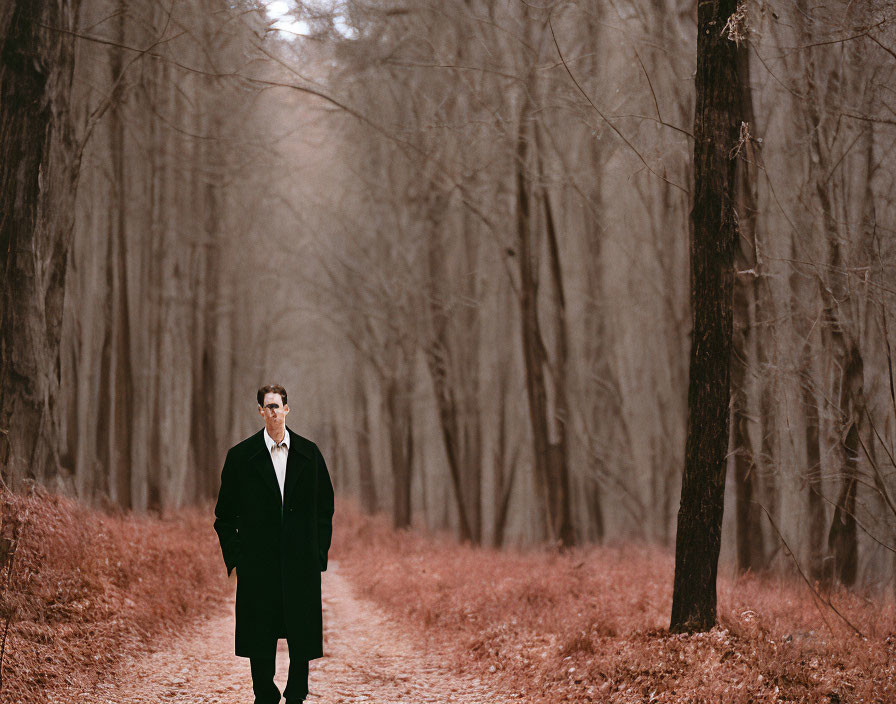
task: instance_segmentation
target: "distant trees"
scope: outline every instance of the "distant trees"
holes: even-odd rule
[[[343,118],[344,162],[355,163],[352,198],[340,197],[340,218],[354,217],[355,240],[374,234],[384,202],[401,213],[402,227],[380,229],[375,240],[382,249],[403,241],[407,264],[398,269],[345,271],[334,289],[357,287],[357,275],[375,282],[385,276],[392,282],[391,297],[423,296],[407,321],[426,380],[414,374],[413,392],[420,412],[414,414],[415,434],[426,445],[418,506],[426,507],[435,464],[444,474],[452,499],[450,523],[463,539],[504,541],[508,528],[566,545],[619,529],[669,540],[675,476],[667,460],[678,454],[683,359],[653,381],[643,378],[653,354],[682,348],[677,323],[686,319],[686,288],[661,284],[668,268],[686,264],[686,241],[669,243],[669,227],[686,221],[682,165],[676,162],[687,133],[670,128],[663,138],[672,147],[662,157],[644,156],[626,139],[650,125],[690,113],[684,100],[667,90],[659,119],[642,117],[659,107],[648,92],[632,100],[631,114],[604,119],[593,101],[604,105],[616,71],[644,84],[686,68],[664,55],[647,56],[640,68],[618,54],[618,37],[606,36],[602,17],[575,5],[543,11],[523,4],[452,2],[416,4],[412,11],[390,5],[348,5],[345,19],[358,34],[352,39],[327,27],[341,71],[329,86],[366,119]],[[618,197],[615,179],[600,176],[602,169],[621,173],[635,163],[648,166],[625,196],[626,207],[635,211],[631,242],[617,243],[608,239],[607,193]],[[630,355],[615,323],[640,309],[653,344]],[[620,303],[645,275],[654,283],[637,292],[631,310]],[[632,471],[642,459],[658,469],[655,477]],[[668,31],[679,31],[680,19],[672,13]],[[377,145],[376,158],[368,158],[362,145]],[[613,255],[628,258],[622,267],[608,262]],[[615,506],[608,514],[603,505],[608,495]],[[405,266],[416,267],[419,276],[405,275]],[[636,388],[646,396],[630,405]],[[351,339],[368,334],[352,327]],[[418,292],[403,291],[401,285],[419,286]]]
[[[376,124],[345,121],[343,144],[376,143],[382,148],[377,161],[357,159],[358,187],[369,196],[343,208],[363,233],[379,221],[367,204],[386,199],[408,217],[401,233],[415,232],[439,258],[418,271],[438,273],[437,286],[422,277],[423,301],[410,322],[422,367],[434,382],[431,390],[414,374],[414,432],[422,463],[413,501],[423,520],[468,534],[473,480],[457,471],[456,396],[466,377],[451,377],[446,348],[478,339],[440,334],[453,322],[474,332],[482,319],[483,411],[478,419],[484,454],[498,456],[509,432],[524,468],[508,503],[501,471],[482,475],[483,511],[492,516],[494,541],[505,540],[500,517],[506,513],[509,529],[549,539],[634,535],[670,543],[681,456],[689,456],[684,496],[701,487],[709,492],[689,505],[711,508],[704,524],[690,526],[704,544],[681,538],[703,556],[702,604],[710,607],[719,550],[744,570],[794,567],[777,531],[818,577],[837,574],[835,554],[867,555],[866,575],[884,564],[876,538],[887,533],[886,484],[869,478],[872,441],[839,408],[873,408],[868,384],[887,370],[881,357],[868,373],[869,348],[886,349],[883,337],[852,337],[864,364],[851,366],[822,335],[846,329],[889,296],[880,264],[845,259],[861,228],[873,239],[891,213],[884,187],[886,164],[879,90],[848,91],[845,86],[888,85],[877,65],[885,59],[887,11],[862,13],[841,2],[771,13],[747,4],[710,5],[720,13],[708,30],[727,53],[724,80],[712,84],[728,103],[716,124],[711,178],[705,178],[709,158],[694,163],[695,192],[690,194],[690,121],[699,122],[685,79],[693,70],[691,6],[674,3],[633,3],[601,8],[574,2],[543,11],[528,6],[461,3],[345,5],[345,34],[322,22],[320,38],[332,39],[341,73],[329,86]],[[688,210],[694,197],[694,239],[721,233],[714,261],[695,259],[695,279],[716,277],[721,297],[714,301],[688,287]],[[475,268],[483,285],[469,306],[445,306],[444,287]],[[707,418],[687,420],[688,349],[699,355],[692,394],[703,388]],[[507,381],[514,425],[496,424],[495,367]],[[385,188],[375,176],[384,163],[407,172],[412,188]],[[701,324],[717,331],[715,354],[688,323],[690,296]],[[431,503],[433,486],[454,497],[450,517]],[[823,213],[837,213],[834,239],[825,234]],[[563,469],[569,476],[569,509],[564,507]],[[721,498],[730,490],[733,510],[724,516]],[[842,159],[812,153],[815,141]],[[498,323],[503,334],[497,346],[488,329]],[[871,276],[859,298],[856,275]],[[686,449],[686,423],[691,422],[692,446]],[[426,329],[442,341],[427,346]]]
[[[854,584],[858,568],[858,484],[862,481],[862,445],[867,453],[876,442],[868,425],[866,383],[875,384],[873,377],[866,381],[865,358],[873,345],[887,345],[871,330],[876,327],[868,316],[871,310],[883,308],[874,293],[855,279],[868,276],[882,263],[874,181],[879,165],[874,146],[877,81],[878,71],[865,43],[848,42],[838,45],[827,60],[816,60],[812,51],[803,63],[806,99],[802,108],[813,167],[808,178],[806,196],[813,205],[813,221],[821,235],[818,250],[819,267],[815,271],[820,338],[822,343],[821,378],[808,382],[818,388],[831,416],[834,440],[830,447],[832,516],[826,529],[816,498],[812,499],[815,535],[810,537],[815,549],[811,570],[825,583]],[[847,7],[841,16],[832,16],[845,23],[873,25],[877,17],[872,13]],[[811,15],[804,15],[797,24],[801,41],[811,43],[815,36]],[[833,113],[846,110],[853,113],[839,122],[832,119]],[[824,495],[814,472],[810,491]],[[841,146],[840,139],[849,139],[848,147]],[[874,492],[880,494],[881,486],[876,484]]]
[[[506,365],[511,334],[519,336],[529,424],[525,442],[531,449],[540,522],[547,536],[569,545],[575,541],[569,447],[571,434],[567,376],[570,367],[560,240],[545,163],[548,149],[531,100],[548,85],[536,79],[537,64],[549,50],[546,13],[531,12],[522,6],[501,10],[490,4],[450,3],[441,7],[422,5],[409,14],[368,7],[355,9],[381,39],[381,46],[341,42],[344,81],[338,84],[358,109],[381,128],[348,122],[349,140],[369,140],[380,145],[375,154],[392,154],[394,159],[345,157],[359,163],[364,193],[355,202],[392,204],[401,226],[379,233],[377,247],[388,248],[390,241],[405,240],[405,261],[417,263],[418,275],[393,278],[392,297],[407,298],[400,284],[419,286],[419,305],[410,311],[415,347],[431,382],[433,407],[453,497],[459,536],[477,543],[483,541],[484,512],[492,516],[493,540],[502,541],[516,464],[508,450],[508,439],[503,395],[492,401],[481,381],[484,368]],[[489,278],[506,275],[519,323],[507,318],[503,300],[495,311]],[[487,103],[493,115],[504,114],[507,122],[490,125],[470,121]],[[483,330],[493,310],[501,317],[502,331],[496,339]],[[518,35],[500,32],[495,25],[475,19],[477,12],[514,28]],[[495,475],[489,479],[482,472],[489,454],[495,457]],[[498,47],[506,58],[490,57],[484,46]],[[489,508],[483,504],[483,488],[491,485]],[[332,284],[339,288],[357,285],[346,278]],[[423,126],[433,123],[445,126],[432,133]],[[416,40],[429,33],[431,47]],[[550,320],[549,333],[544,332],[544,315]],[[500,394],[513,389],[500,385]],[[547,288],[538,285],[547,276]]]
[[[293,425],[329,446],[341,491],[357,493],[368,509],[389,511],[396,525],[428,524],[475,543],[572,542],[632,537],[672,546],[676,497],[686,496],[685,517],[702,507],[710,512],[680,532],[701,576],[698,614],[682,607],[680,623],[709,623],[716,555],[744,570],[801,568],[821,585],[890,579],[896,520],[888,454],[896,444],[890,385],[894,275],[891,121],[893,8],[833,0],[770,9],[750,3],[705,5],[720,14],[700,39],[725,52],[724,76],[698,99],[725,98],[709,143],[691,86],[695,67],[693,5],[680,2],[561,3],[550,7],[466,0],[289,5],[311,34],[289,40],[274,33],[260,4],[203,0],[164,5],[141,0],[81,0],[33,36],[20,2],[0,10],[3,49],[2,220],[4,247],[2,382],[3,477],[14,484],[28,477],[135,508],[172,506],[214,493],[222,450],[253,427],[252,395],[258,384],[279,379],[290,389]],[[24,125],[46,119],[50,151]],[[23,70],[26,45],[47,58]],[[691,273],[688,213],[692,212],[695,254]],[[34,428],[54,441],[34,444]],[[733,509],[720,514],[722,491]],[[691,298],[700,328],[691,329]]]
[[[240,175],[257,158],[247,146],[252,120],[237,122],[254,100],[258,90],[225,76],[244,72],[261,28],[252,13],[236,17],[214,0],[167,7],[156,3],[92,0],[82,8],[77,57],[79,137],[84,141],[75,235],[70,255],[61,375],[67,391],[60,405],[64,441],[60,482],[72,482],[79,496],[105,495],[118,504],[141,509],[177,505],[214,494],[222,444],[233,440],[234,348],[247,338],[234,304],[240,293],[232,278],[238,223]],[[241,400],[251,408],[252,392],[244,388]]]
[[[270,65],[253,73],[265,27],[260,12],[238,13],[219,0],[201,0],[169,6],[136,0],[87,0],[61,3],[12,3],[0,13],[2,51],[2,181],[3,283],[0,415],[3,479],[15,488],[29,477],[87,498],[104,497],[128,508],[159,508],[213,495],[223,443],[235,440],[234,379],[241,374],[236,350],[250,338],[237,302],[246,298],[233,278],[237,263],[250,264],[233,235],[245,229],[243,199],[257,197],[265,186],[247,188],[248,176],[266,157],[261,125],[248,114],[264,82],[276,78]],[[259,372],[250,372],[252,380],[240,387],[240,401],[250,409]]]

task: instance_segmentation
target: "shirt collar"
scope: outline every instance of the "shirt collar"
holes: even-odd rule
[[[275,442],[268,433],[265,426],[263,433],[265,443],[269,453],[276,443]],[[284,434],[283,445],[284,443],[289,450],[290,442],[290,434],[288,429],[285,429]]]

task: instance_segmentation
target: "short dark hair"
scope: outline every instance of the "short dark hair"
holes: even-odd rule
[[[275,384],[273,385],[266,385],[258,389],[257,394],[257,401],[259,406],[262,406],[264,401],[264,396],[268,393],[275,393],[280,395],[284,406],[288,404],[287,397],[287,393],[284,387],[280,385]]]

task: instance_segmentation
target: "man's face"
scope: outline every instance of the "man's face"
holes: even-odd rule
[[[289,412],[289,406],[283,404],[281,396],[276,393],[270,392],[264,395],[263,406],[259,408],[259,413],[263,417],[269,435],[273,435],[275,430],[279,436],[279,430],[284,429],[286,416]]]

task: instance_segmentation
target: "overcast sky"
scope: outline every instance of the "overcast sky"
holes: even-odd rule
[[[270,19],[275,21],[273,27],[280,31],[281,35],[292,37],[298,34],[307,34],[309,30],[308,24],[304,21],[296,20],[295,16],[289,13],[296,8],[293,4],[284,0],[272,0],[266,4],[266,11]]]

